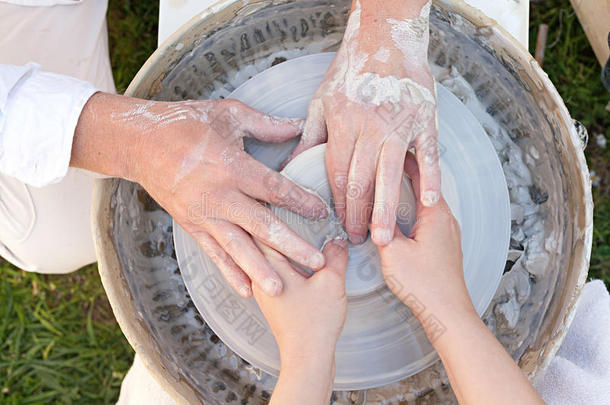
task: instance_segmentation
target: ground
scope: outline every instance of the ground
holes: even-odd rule
[[[21,271],[4,262],[0,263],[0,404],[38,404],[42,403],[65,404],[113,404],[117,399],[121,381],[132,361],[133,353],[114,319],[100,281],[96,266],[90,266],[70,276],[42,276]],[[548,45],[544,67],[565,101],[572,115],[587,127],[591,139],[586,151],[588,163],[599,179],[599,185],[593,188],[595,206],[595,223],[590,278],[601,278],[610,286],[610,144],[605,150],[595,143],[595,135],[603,133],[610,142],[607,108],[610,98],[600,82],[600,68],[568,0],[532,0],[531,13],[530,50],[534,50],[538,24],[545,22],[550,25]],[[110,0],[108,19],[112,65],[118,91],[123,92],[139,68],[155,48],[159,0]]]

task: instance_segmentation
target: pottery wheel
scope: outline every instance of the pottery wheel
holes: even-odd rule
[[[466,107],[444,87],[438,85],[439,135],[443,194],[461,226],[464,272],[468,290],[478,313],[482,315],[496,291],[504,268],[510,235],[510,208],[507,187],[501,166],[495,151],[484,130]],[[436,361],[437,357],[422,328],[407,308],[389,292],[382,278],[377,251],[369,237],[365,244],[350,247],[346,281],[348,311],[346,323],[337,345],[334,390],[364,389],[391,383],[419,372]],[[255,300],[242,298],[228,285],[215,265],[197,244],[178,224],[174,222],[174,236],[177,257],[185,284],[198,310],[212,329],[230,348],[255,367],[273,375],[279,375],[280,359],[276,342]],[[324,53],[301,57],[281,63],[253,77],[233,92],[231,96],[259,110],[279,116],[292,117],[305,117],[308,104],[335,54]],[[325,145],[320,145],[300,154],[281,173],[308,189],[313,190],[332,206],[331,194],[324,163]],[[305,239],[320,247],[329,239],[341,232],[334,214],[322,221],[309,221],[284,209],[271,207],[278,216]],[[256,158],[274,169],[288,156],[296,141],[270,145],[247,139],[246,150]],[[405,176],[401,193],[399,225],[404,232],[408,231],[415,218],[413,190]]]

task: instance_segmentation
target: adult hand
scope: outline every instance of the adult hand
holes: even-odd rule
[[[250,279],[269,295],[278,295],[282,288],[281,280],[255,244],[253,237],[302,265],[318,270],[324,266],[324,256],[313,246],[299,237],[258,200],[284,207],[310,218],[317,218],[327,215],[327,207],[319,198],[296,185],[280,174],[253,159],[243,149],[243,137],[250,137],[269,142],[281,142],[301,134],[302,121],[276,118],[260,113],[235,100],[168,102],[155,102],[99,93],[90,99],[82,113],[76,130],[72,154],[72,165],[107,174],[126,178],[139,182],[162,207],[188,232],[194,237],[219,268],[229,283],[244,297],[252,296]]]
[[[345,321],[347,309],[347,300],[345,290],[345,274],[347,262],[347,244],[345,240],[336,239],[326,244],[323,252],[326,257],[326,266],[306,279],[304,272],[289,262],[284,256],[265,246],[261,248],[284,282],[284,292],[276,297],[268,297],[254,285],[254,295],[273,332],[279,347],[281,360],[280,378],[272,397],[271,404],[321,404],[329,402],[334,378],[334,354],[337,341]]]
[[[354,0],[343,41],[335,58],[310,104],[303,135],[291,158],[311,147],[327,141],[326,163],[337,213],[344,224],[351,242],[357,244],[365,241],[372,215],[371,231],[373,240],[377,245],[385,245],[391,241],[394,233],[404,159],[408,149],[414,145],[422,173],[421,200],[424,205],[433,206],[440,197],[440,172],[438,159],[436,117],[436,98],[433,78],[427,62],[429,2],[396,0],[360,0]]]

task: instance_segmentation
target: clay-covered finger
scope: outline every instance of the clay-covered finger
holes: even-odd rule
[[[217,221],[209,227],[210,231],[220,246],[232,259],[238,265],[243,269],[253,282],[259,286],[268,296],[275,296],[280,294],[282,290],[282,281],[274,269],[266,259],[254,242],[249,234],[239,227],[226,221]]]
[[[325,259],[322,253],[311,244],[300,237],[266,207],[254,200],[242,194],[242,195],[232,197],[233,203],[225,213],[228,220],[238,225],[253,236],[282,254],[296,262],[304,266],[317,271],[325,265]]]
[[[264,201],[276,206],[284,208],[310,219],[318,219],[328,217],[328,205],[315,194],[302,188],[286,177],[251,157],[247,156],[239,166],[240,173],[235,173],[235,178],[239,189],[244,193],[258,200]]]
[[[300,282],[309,277],[310,274],[297,266],[295,266],[283,255],[265,244],[259,240],[255,238],[254,241],[264,255],[282,279],[285,287],[287,287],[296,282]],[[294,275],[299,275],[299,279],[295,279]]]
[[[422,203],[426,206],[434,206],[439,200],[441,193],[441,177],[438,142],[436,126],[430,123],[423,133],[415,139],[415,147],[420,176],[420,198]]]
[[[339,126],[341,123],[333,123],[330,129],[331,133],[328,139],[325,156],[325,159],[329,182],[333,197],[334,209],[342,225],[345,227],[346,221],[347,197],[349,170],[353,152],[355,147],[356,137],[356,133],[348,126]]]
[[[396,223],[398,206],[400,202],[400,193],[402,184],[404,163],[408,145],[400,136],[392,136],[387,139],[382,148],[378,163],[375,188],[375,199],[371,223],[371,235],[375,244],[380,245],[386,245],[392,240]]]
[[[421,185],[420,187],[421,179],[419,169],[419,164],[415,156],[409,152],[405,160],[405,171],[407,175],[411,180],[413,189],[417,202],[417,214],[418,216],[425,211],[428,212],[432,211],[439,206],[441,209],[450,210],[446,201],[441,192],[438,202],[432,207],[423,206],[420,196]]]
[[[230,106],[228,114],[231,116],[232,120],[239,123],[238,128],[246,133],[246,135],[265,142],[282,142],[294,138],[302,133],[304,124],[304,120],[295,118],[284,118],[272,116],[261,112],[235,100],[230,101],[236,105]]]
[[[354,244],[362,244],[366,239],[373,206],[373,202],[375,187],[375,181],[377,162],[382,140],[378,140],[371,136],[363,137],[366,141],[360,140],[356,145],[350,166],[346,196],[346,231],[348,234],[350,242]]]
[[[325,142],[327,138],[327,131],[322,100],[318,98],[313,98],[310,103],[308,109],[307,117],[304,124],[301,139],[289,157],[282,165],[283,167],[302,152],[312,147]]]
[[[246,274],[234,261],[231,257],[218,243],[210,234],[204,231],[199,231],[192,234],[197,242],[219,269],[231,287],[243,297],[248,298],[252,295],[252,291],[250,283],[250,279]]]

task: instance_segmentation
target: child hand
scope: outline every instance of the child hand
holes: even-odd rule
[[[386,246],[380,248],[383,275],[391,291],[410,307],[415,316],[426,326],[423,319],[431,315],[441,319],[445,314],[460,308],[474,311],[465,283],[463,272],[460,228],[445,200],[441,198],[438,204],[432,207],[423,206],[419,197],[419,173],[417,163],[413,155],[409,153],[405,161],[405,170],[412,180],[417,199],[417,219],[408,238],[397,229],[393,240]]]
[[[465,284],[463,272],[460,229],[445,200],[441,198],[436,206],[424,207],[418,196],[417,219],[409,237],[404,236],[397,228],[393,241],[385,247],[380,247],[383,274],[389,287],[412,311],[423,326],[430,341],[439,355],[447,372],[452,387],[460,404],[545,404],[511,357],[479,317],[472,304]],[[413,155],[407,154],[404,168],[413,181],[413,188],[417,194],[420,189],[418,167]]]
[[[326,266],[308,278],[304,278],[304,272],[293,265],[282,254],[259,243],[261,249],[282,280],[284,288],[280,296],[270,297],[254,284],[253,293],[274,334],[280,350],[282,369],[293,364],[298,364],[310,358],[327,360],[332,366],[335,346],[344,324],[347,310],[347,301],[345,291],[345,271],[347,263],[347,245],[345,240],[335,240],[328,243],[322,252],[326,258]]]

